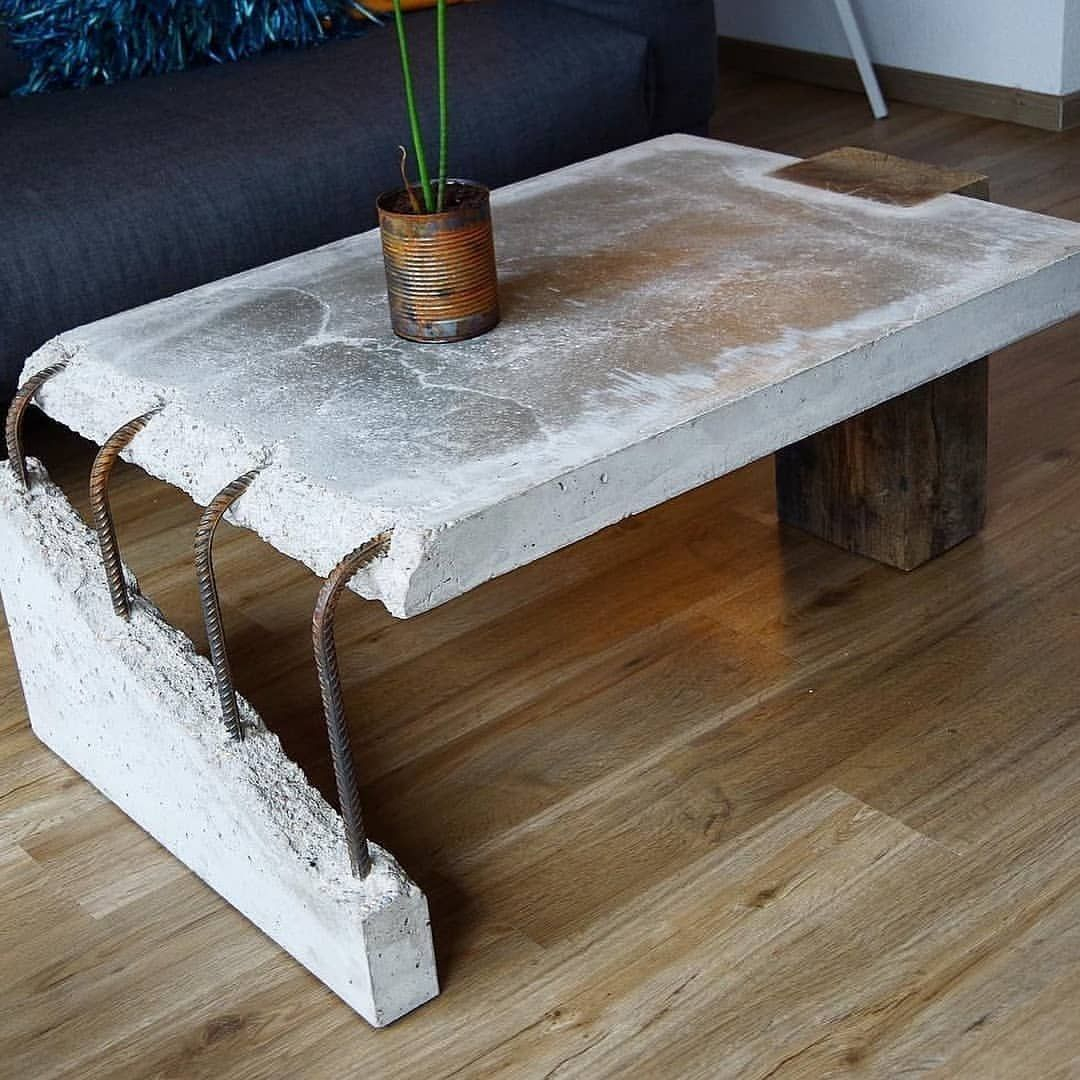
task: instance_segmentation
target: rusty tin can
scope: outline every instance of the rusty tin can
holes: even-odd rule
[[[428,342],[452,342],[475,337],[492,329],[500,319],[488,188],[463,181],[448,181],[448,190],[467,195],[463,202],[440,213],[425,214],[405,213],[392,209],[401,202],[401,191],[384,193],[377,201],[392,327],[396,335],[409,340]]]

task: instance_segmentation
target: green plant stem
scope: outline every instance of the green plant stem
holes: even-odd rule
[[[448,163],[448,112],[447,79],[446,18],[447,0],[437,0],[437,61],[438,83],[439,133],[438,190],[437,208],[440,213],[444,210]]]
[[[410,129],[425,208],[429,214],[434,211],[435,203],[430,177],[428,171],[417,111],[407,45],[403,14],[400,0],[393,0],[395,24],[399,47]]]

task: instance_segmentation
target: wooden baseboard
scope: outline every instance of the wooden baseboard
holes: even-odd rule
[[[1062,105],[1062,118],[1061,131],[1080,126],[1080,91],[1065,96]]]
[[[875,68],[885,96],[893,99],[1056,131],[1080,125],[1080,92],[1064,95],[1055,95],[877,64]],[[862,86],[853,59],[721,36],[717,41],[721,66],[757,72],[862,93]]]

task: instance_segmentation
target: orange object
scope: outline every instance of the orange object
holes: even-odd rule
[[[377,13],[393,13],[393,0],[359,0],[364,6]],[[403,10],[407,11],[436,6],[436,0],[401,0]],[[463,2],[463,0],[447,0],[451,4]]]

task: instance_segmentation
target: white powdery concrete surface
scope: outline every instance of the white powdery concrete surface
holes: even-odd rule
[[[374,868],[363,882],[352,877],[341,819],[313,788],[246,702],[240,703],[248,735],[242,743],[229,740],[224,731],[210,664],[145,599],[135,596],[130,624],[113,614],[96,539],[36,462],[31,462],[33,485],[29,494],[20,491],[8,462],[0,463],[0,584],[32,727],[37,736],[373,1025],[383,1026],[435,996],[438,990],[426,899],[387,852],[372,844]]]
[[[378,236],[366,233],[65,333],[29,359],[26,375],[66,356],[72,364],[38,395],[45,411],[98,442],[153,404],[165,405],[125,455],[205,504],[221,486],[259,462],[269,465],[235,507],[232,517],[323,576],[347,553],[375,534],[393,530],[390,552],[356,577],[353,588],[407,617],[1039,330],[1080,310],[1080,225],[955,196],[902,208],[801,185],[770,175],[791,158],[686,136],[668,136],[498,191],[492,200],[504,322],[481,340],[434,346],[399,341],[390,332]]]

